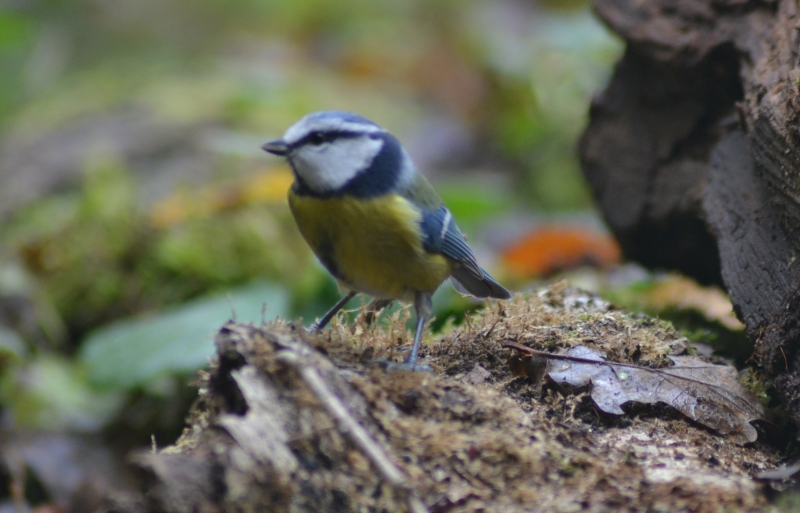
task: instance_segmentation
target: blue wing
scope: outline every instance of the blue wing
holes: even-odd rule
[[[511,297],[510,293],[493,279],[490,275],[479,266],[474,254],[467,244],[464,237],[447,208],[442,205],[436,210],[423,209],[421,226],[423,237],[423,246],[426,251],[440,254],[460,264],[452,273],[455,288],[460,292],[469,294],[480,298],[491,297],[506,299]]]
[[[476,278],[482,278],[483,273],[472,251],[467,244],[463,235],[454,221],[453,217],[446,207],[442,206],[435,210],[423,210],[421,227],[423,236],[423,247],[429,252],[441,254],[459,263],[469,271]]]

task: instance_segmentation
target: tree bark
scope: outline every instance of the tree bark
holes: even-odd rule
[[[648,266],[677,269],[705,283],[723,283],[756,346],[757,359],[774,380],[780,399],[789,407],[793,420],[800,427],[800,325],[800,263],[794,263],[800,252],[800,104],[800,41],[798,5],[791,1],[699,0],[594,0],[595,12],[628,43],[626,50],[607,89],[593,101],[590,124],[580,142],[583,168],[607,221],[619,239],[625,255]]]

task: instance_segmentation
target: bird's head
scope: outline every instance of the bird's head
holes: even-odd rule
[[[398,141],[394,137],[372,121],[352,113],[337,111],[322,111],[307,115],[291,126],[280,139],[265,143],[261,148],[267,152],[287,158],[299,182],[312,193],[321,195],[341,192],[352,186],[363,190],[362,182],[369,186],[364,195],[373,195],[386,192],[378,189],[398,186],[400,182],[410,179],[413,169],[413,165]]]

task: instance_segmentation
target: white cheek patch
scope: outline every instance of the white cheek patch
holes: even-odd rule
[[[330,143],[317,146],[308,145],[298,149],[291,157],[292,162],[297,172],[309,188],[318,193],[334,191],[342,187],[362,171],[368,168],[383,146],[383,140],[365,137],[342,138]]]
[[[416,168],[412,160],[404,148],[401,147],[401,151],[402,155],[401,160],[401,167],[397,183],[398,189],[404,189],[410,186],[415,178],[417,173]]]

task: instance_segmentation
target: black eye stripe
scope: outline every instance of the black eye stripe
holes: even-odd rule
[[[338,139],[356,138],[371,134],[361,132],[345,131],[313,131],[289,146],[295,148],[307,145],[317,145],[331,142]]]
[[[308,144],[317,145],[332,141],[335,138],[334,135],[329,132],[322,132],[316,131],[310,133],[303,138],[299,143],[302,144]]]

